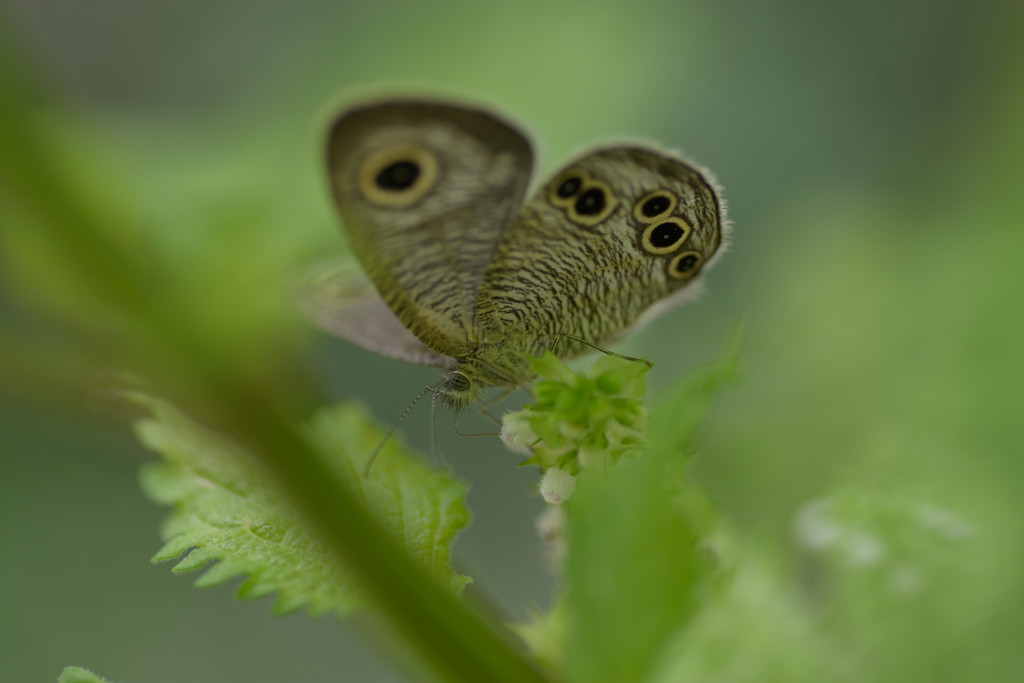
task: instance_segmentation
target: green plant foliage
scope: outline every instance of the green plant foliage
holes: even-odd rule
[[[78,667],[66,667],[61,674],[57,683],[111,683],[100,677],[85,669]]]
[[[869,662],[877,680],[976,680],[977,664],[951,650],[948,654],[941,647],[927,659],[901,645],[910,634],[935,645],[987,640],[973,617],[991,598],[989,586],[998,585],[996,563],[991,563],[974,521],[938,500],[910,492],[870,491],[847,489],[804,503],[793,518],[792,535],[799,579],[792,588],[813,611],[814,623],[831,638],[833,650],[846,649],[852,669],[864,671]]]
[[[549,670],[560,670],[563,664],[565,640],[565,601],[562,595],[549,612],[533,609],[527,609],[527,621],[509,625],[528,647],[533,658]]]
[[[947,674],[958,669],[970,670],[959,655],[953,667],[938,654],[924,661],[904,646],[907,632],[936,641],[961,642],[971,626],[961,620],[973,611],[968,605],[978,591],[963,588],[985,582],[974,561],[977,547],[973,525],[949,509],[908,496],[891,497],[873,492],[844,491],[806,504],[796,513],[792,528],[797,567],[795,572],[781,570],[719,528],[715,536],[729,549],[727,579],[716,585],[689,626],[679,634],[653,680],[660,683],[718,680],[755,683],[884,680],[963,680]]]
[[[691,453],[692,435],[712,396],[735,372],[736,347],[733,343],[722,362],[702,372],[659,399],[641,459],[622,461],[615,469],[584,471],[576,495],[567,503],[566,622],[566,668],[573,681],[640,681],[649,676],[654,662],[676,632],[685,626],[700,603],[703,588],[716,565],[715,555],[705,542],[710,517],[708,504],[685,480],[682,468]],[[608,359],[606,363],[624,363],[618,359]]]
[[[642,400],[647,388],[645,376],[650,367],[642,362],[630,361],[611,355],[600,357],[586,376],[575,373],[549,351],[545,356],[530,359],[531,366],[541,379],[533,386],[534,402],[520,411],[507,414],[503,420],[503,437],[507,443],[533,453],[522,465],[538,465],[546,472],[540,489],[548,502],[559,503],[570,496],[575,486],[575,477],[584,469],[606,469],[622,458],[637,455],[639,438],[646,423],[647,413]]]
[[[6,680],[52,680],[68,662],[118,661],[120,670],[191,682],[318,679],[328,670],[362,682],[386,677],[402,654],[399,677],[460,681],[637,681],[641,683],[983,683],[1019,680],[1024,669],[1024,499],[1020,433],[1024,215],[1024,4],[939,2],[795,3],[317,3],[301,13],[283,3],[212,3],[197,23],[191,5],[162,0],[130,13],[126,3],[14,3],[0,20],[0,413],[2,584],[10,587],[0,619]],[[336,407],[309,420],[324,393],[404,406],[403,365],[362,363],[360,353],[315,337],[287,309],[282,275],[298,262],[346,252],[324,178],[323,139],[339,92],[392,82],[397,73],[416,81],[425,96],[462,95],[529,125],[538,150],[537,176],[583,145],[637,135],[684,148],[721,178],[735,227],[734,248],[708,276],[709,297],[655,321],[630,347],[659,363],[656,372],[596,356],[609,372],[640,373],[658,393],[646,404],[542,360],[535,405],[505,420],[506,434],[544,469],[542,492],[551,501],[542,532],[560,554],[555,607],[514,628],[527,648],[516,648],[500,611],[452,598],[465,581],[449,568],[451,537],[465,522],[461,485],[411,467],[398,443],[385,448],[368,480],[357,474],[380,434],[354,409]],[[243,596],[276,593],[277,608],[340,614],[363,602],[387,653],[371,663],[365,641],[324,623],[260,625],[218,599],[197,611],[149,580],[166,568],[140,568],[135,502],[119,478],[135,454],[96,401],[96,372],[135,375],[191,417],[154,402],[140,432],[169,457],[143,474],[148,491],[169,505],[165,556],[210,584],[237,573]],[[466,554],[500,549],[520,561],[486,564],[487,601],[512,611],[548,595],[519,512],[503,507],[512,495],[471,498],[480,521]],[[729,372],[711,367],[677,384],[677,369],[712,354],[721,329],[737,317],[748,321],[743,383],[715,396]],[[465,470],[474,477],[502,477],[505,464],[480,457]],[[487,439],[451,439],[455,450],[494,450]],[[286,629],[304,630],[337,641],[289,640]],[[101,679],[71,667],[61,681]],[[614,400],[634,399],[637,412],[616,411]],[[236,425],[220,435],[200,424]],[[248,644],[245,656],[219,642]]]
[[[843,650],[832,651],[835,641],[823,635],[796,591],[752,553],[741,557],[731,554],[730,567],[703,597],[701,608],[688,625],[677,633],[660,659],[657,670],[649,679],[653,683],[702,683],[708,681],[727,681],[736,683],[809,683],[842,681],[842,660],[835,656]],[[716,535],[716,541],[722,542],[722,533]]]
[[[358,593],[346,577],[343,560],[329,555],[310,530],[310,526],[289,506],[263,468],[231,438],[204,428],[162,400],[139,396],[153,417],[138,421],[136,431],[144,444],[164,456],[164,462],[147,464],[142,471],[142,486],[155,501],[174,506],[161,531],[166,543],[153,561],[178,560],[174,572],[197,570],[217,560],[196,582],[199,586],[217,585],[242,574],[248,576],[238,589],[239,598],[253,599],[277,592],[274,613],[286,613],[307,605],[311,614],[347,614],[361,602]],[[452,572],[449,551],[455,536],[470,520],[463,501],[467,487],[449,474],[437,472],[409,454],[393,441],[384,448],[368,480],[361,476],[365,459],[383,435],[356,405],[348,404],[320,412],[301,431],[347,488],[359,498],[436,581],[457,595],[470,579]]]

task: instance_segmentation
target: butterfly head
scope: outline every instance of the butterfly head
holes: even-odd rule
[[[434,389],[435,398],[439,399],[444,405],[453,410],[457,411],[477,401],[483,394],[484,384],[475,377],[471,368],[460,367],[447,373]]]

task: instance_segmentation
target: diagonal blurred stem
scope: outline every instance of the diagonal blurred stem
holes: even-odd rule
[[[76,283],[91,290],[113,316],[129,319],[147,332],[146,339],[159,340],[159,348],[128,348],[160,380],[180,386],[183,374],[192,399],[215,409],[201,416],[243,440],[276,474],[297,509],[302,510],[343,561],[384,623],[440,680],[465,682],[542,681],[549,680],[531,665],[494,618],[482,614],[445,592],[404,553],[360,503],[351,497],[290,425],[297,423],[307,405],[285,397],[270,375],[253,371],[253,364],[221,351],[204,336],[200,326],[165,312],[150,300],[161,284],[158,272],[141,263],[104,235],[118,233],[100,228],[108,214],[98,215],[76,186],[63,175],[53,147],[39,129],[28,102],[29,89],[22,55],[13,50],[9,32],[0,27],[0,65],[0,191],[29,209],[36,219],[31,229],[47,231],[60,256],[75,267]]]

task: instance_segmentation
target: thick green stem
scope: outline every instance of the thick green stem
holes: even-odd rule
[[[547,680],[523,655],[495,619],[478,613],[444,591],[395,544],[359,501],[352,499],[290,425],[298,423],[309,403],[284,392],[249,354],[242,359],[209,340],[200,326],[159,306],[160,275],[105,236],[119,232],[110,229],[108,212],[101,216],[62,173],[51,145],[38,129],[27,101],[26,77],[13,66],[22,63],[18,54],[0,55],[0,117],[0,176],[6,193],[34,216],[32,229],[46,231],[58,259],[73,266],[77,282],[103,304],[109,315],[132,321],[145,334],[119,351],[158,376],[151,379],[189,388],[194,403],[210,407],[202,417],[246,441],[280,479],[297,509],[302,510],[341,558],[384,622],[437,677],[449,681],[540,681]],[[12,41],[0,37],[0,45],[12,46]],[[18,230],[18,225],[6,225],[5,230]],[[113,358],[98,359],[105,365]]]

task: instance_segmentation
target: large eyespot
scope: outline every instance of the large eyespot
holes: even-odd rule
[[[380,206],[397,208],[409,206],[424,196],[435,185],[438,174],[438,161],[434,153],[425,148],[415,145],[407,144],[387,148],[373,153],[363,163],[360,169],[358,180],[360,190],[369,201]]]
[[[661,222],[652,224],[645,229],[641,237],[641,247],[650,254],[668,254],[678,249],[686,240],[691,232],[691,228],[686,221],[678,217],[671,217]]]
[[[673,258],[668,267],[668,273],[670,277],[678,279],[683,279],[691,277],[697,272],[702,261],[702,257],[700,253],[696,251],[685,251]]]
[[[464,374],[456,371],[449,374],[446,380],[447,388],[451,391],[461,393],[468,391],[472,385],[471,380]]]
[[[560,208],[565,208],[571,205],[576,197],[587,181],[587,176],[580,172],[570,171],[556,178],[549,188],[548,200],[554,205]]]
[[[666,190],[655,190],[642,198],[634,207],[633,213],[636,220],[642,223],[652,223],[670,215],[676,208],[677,200],[674,194]]]
[[[583,186],[582,191],[576,196],[567,213],[571,221],[584,226],[590,227],[598,224],[607,218],[617,206],[618,202],[608,186],[600,181],[591,180]]]
[[[375,183],[380,189],[400,192],[409,189],[415,182],[421,172],[419,165],[411,161],[403,160],[394,162],[380,171],[375,178]]]

